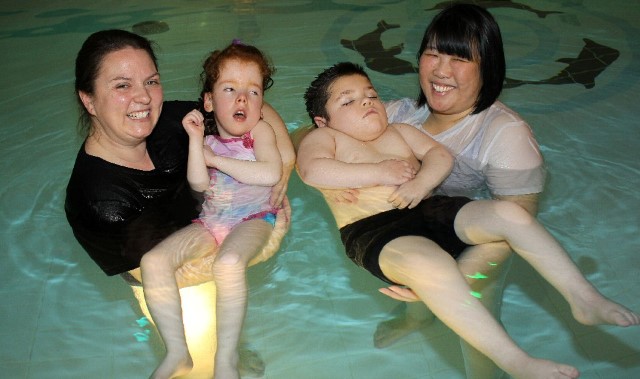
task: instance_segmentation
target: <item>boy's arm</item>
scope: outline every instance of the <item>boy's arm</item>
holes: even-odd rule
[[[256,161],[250,161],[221,156],[207,152],[205,158],[208,166],[215,168],[234,178],[238,181],[249,185],[272,186],[276,184],[280,179],[282,170],[282,163],[280,155],[276,145],[275,135],[270,125],[263,121],[259,121],[257,125],[252,129],[251,133],[254,140],[254,152],[256,157]]]
[[[412,126],[404,124],[393,124],[392,126],[399,132],[410,147],[415,155],[421,162],[421,166],[414,179],[400,186],[391,196],[389,200],[400,208],[408,207],[413,208],[423,199],[429,196],[434,189],[449,175],[453,167],[454,159],[444,146],[418,130]]]
[[[412,178],[414,174],[410,164],[401,160],[392,159],[374,163],[348,163],[336,159],[336,142],[331,130],[322,128],[311,131],[301,142],[298,150],[297,165],[301,179],[306,183],[312,186],[322,188],[359,188],[383,185],[399,185]]]
[[[204,119],[201,113],[197,110],[193,110],[186,115],[182,121],[183,126],[189,137],[187,172],[187,178],[191,188],[195,191],[202,192],[208,189],[210,180],[204,156]]]

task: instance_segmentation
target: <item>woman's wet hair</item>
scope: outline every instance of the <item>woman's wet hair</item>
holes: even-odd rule
[[[502,38],[498,24],[490,13],[480,6],[469,4],[455,4],[446,8],[436,15],[425,31],[417,56],[418,61],[426,49],[433,49],[441,53],[479,62],[481,81],[481,87],[473,114],[481,112],[493,104],[501,93],[506,73],[506,66]],[[427,104],[426,96],[421,90],[417,101],[419,106]]]
[[[75,92],[77,100],[80,106],[79,130],[82,135],[87,136],[91,130],[91,117],[80,99],[79,92],[81,91],[89,95],[94,95],[95,89],[95,82],[104,59],[110,53],[127,48],[131,48],[143,50],[147,53],[152,60],[156,69],[158,68],[156,55],[155,55],[152,42],[145,38],[136,34],[124,30],[113,29],[109,30],[105,30],[94,33],[85,40],[77,55],[75,65]]]
[[[325,70],[316,77],[305,92],[304,96],[306,109],[312,121],[315,125],[314,117],[322,117],[329,121],[329,117],[325,107],[330,96],[330,88],[333,83],[342,77],[354,75],[359,75],[369,79],[362,66],[349,62],[340,62]]]
[[[204,102],[205,94],[212,92],[214,85],[220,76],[223,65],[226,61],[235,60],[247,63],[255,63],[258,67],[263,80],[262,85],[264,92],[273,85],[273,81],[272,77],[276,71],[269,59],[262,51],[254,46],[245,44],[235,39],[233,42],[223,49],[211,52],[203,63],[203,70],[200,76],[202,88],[200,96],[200,109],[205,118],[205,134],[219,134],[217,128],[213,112],[207,112],[204,108]]]

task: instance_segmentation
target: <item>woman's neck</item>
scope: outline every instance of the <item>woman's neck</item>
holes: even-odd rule
[[[433,135],[437,135],[446,131],[450,129],[467,116],[473,112],[473,108],[454,114],[447,114],[437,113],[431,112],[421,127],[430,134]]]
[[[127,145],[115,143],[105,136],[101,136],[99,132],[95,132],[88,137],[85,143],[85,152],[90,155],[95,156],[117,165],[144,171],[152,171],[155,167],[148,153],[146,146],[146,139],[135,145]]]

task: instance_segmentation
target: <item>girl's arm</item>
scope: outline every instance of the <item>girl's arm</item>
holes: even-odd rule
[[[256,157],[256,161],[249,161],[220,156],[207,152],[205,155],[207,165],[217,169],[232,177],[238,181],[249,185],[272,186],[278,183],[282,175],[282,163],[280,153],[277,147],[275,134],[270,125],[263,121],[259,121],[251,131],[251,134],[254,140],[254,152]]]
[[[187,173],[187,178],[191,188],[195,191],[202,192],[208,189],[210,180],[204,156],[204,116],[197,110],[192,110],[183,118],[182,122],[183,126],[189,137]]]

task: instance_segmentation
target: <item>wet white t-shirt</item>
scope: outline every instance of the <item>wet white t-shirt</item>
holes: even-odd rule
[[[434,136],[422,129],[422,125],[430,113],[427,105],[417,108],[414,99],[405,98],[385,103],[390,123],[404,123],[412,125],[446,146],[456,160],[451,175],[436,189],[437,193],[453,196],[459,195],[474,198],[487,198],[498,195],[521,195],[543,192],[545,177],[544,162],[537,143],[528,124],[516,113],[498,101],[481,113],[467,116],[452,128]]]

